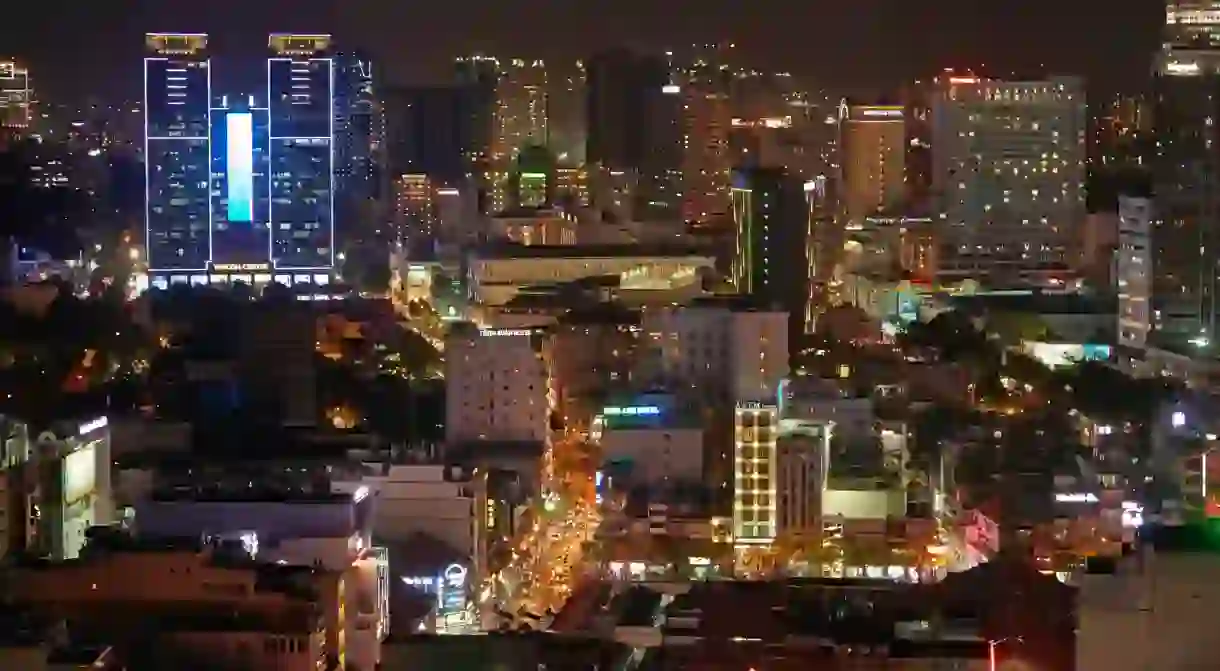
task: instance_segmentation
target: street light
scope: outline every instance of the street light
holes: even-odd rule
[[[1023,637],[1019,636],[1011,636],[999,639],[991,639],[987,640],[989,653],[989,671],[996,671],[997,667],[996,650],[997,646],[1008,641],[1013,640],[1024,643]]]

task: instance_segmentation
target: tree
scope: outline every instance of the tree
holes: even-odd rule
[[[1015,346],[1024,341],[1046,341],[1050,335],[1050,331],[1045,322],[1036,314],[1027,312],[1005,311],[997,311],[988,315],[987,322],[987,330],[996,336],[1004,346]]]

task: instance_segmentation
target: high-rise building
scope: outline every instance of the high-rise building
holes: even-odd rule
[[[731,121],[727,99],[723,94],[691,87],[684,89],[684,121],[683,188],[684,201],[683,214],[686,221],[701,223],[713,222],[723,217],[728,209],[727,189],[730,169],[728,140]]]
[[[456,79],[463,98],[461,124],[466,141],[464,148],[466,172],[473,180],[477,187],[480,212],[486,213],[492,210],[492,186],[494,179],[492,162],[493,140],[495,136],[497,91],[500,75],[500,65],[497,59],[481,55],[458,58],[455,64]]]
[[[1153,233],[1153,300],[1160,317],[1158,329],[1186,338],[1204,337],[1214,341],[1217,324],[1217,265],[1220,261],[1220,237],[1216,223],[1220,213],[1220,138],[1214,120],[1220,116],[1220,18],[1211,2],[1169,1],[1167,5],[1163,44],[1154,66],[1154,104],[1152,113],[1157,150],[1150,160],[1159,224]]]
[[[144,59],[145,173],[146,257],[151,273],[196,273],[205,278],[212,256],[210,183],[212,82],[206,34],[148,34],[145,45],[149,55]]]
[[[335,92],[336,80],[330,35],[303,35],[275,34],[270,37],[271,56],[267,61],[269,160],[271,175],[271,202],[272,260],[277,270],[328,271],[334,266],[335,254],[334,159]]]
[[[562,165],[572,167],[584,165],[585,160],[586,126],[586,80],[584,63],[579,60],[565,63],[551,62],[548,66],[547,124],[548,146]]]
[[[1083,220],[1086,136],[1085,99],[1081,80],[1057,76],[1046,80],[1006,81],[969,76],[946,75],[935,79],[932,106],[932,184],[938,201],[937,214],[943,221],[941,270],[969,277],[987,273],[1007,280],[1037,280],[1033,274],[1062,272],[1070,258],[1070,247]]]
[[[729,140],[732,122],[734,70],[728,62],[732,45],[696,45],[689,57],[681,59],[681,65],[674,69],[674,80],[679,86],[683,103],[682,114],[683,149],[683,216],[686,221],[696,223],[712,223],[725,221],[730,210],[729,190],[732,165]]]
[[[879,214],[901,214],[906,188],[905,180],[906,138],[903,107],[899,106],[879,105],[852,105],[844,101],[840,106],[839,115],[840,133],[839,154],[841,161],[838,192],[843,224],[848,230],[861,227],[866,218]]]
[[[146,255],[151,286],[164,287],[172,283],[202,284],[241,281],[258,285],[276,281],[287,284],[328,284],[335,261],[335,159],[335,71],[329,35],[271,35],[265,91],[221,94],[213,86],[205,34],[157,34],[146,36],[145,83]]]
[[[336,54],[334,77],[335,81],[334,107],[335,111],[334,149],[335,194],[338,244],[342,248],[346,239],[366,237],[376,233],[376,223],[380,220],[375,205],[380,195],[384,152],[384,114],[375,88],[374,69],[371,60],[359,53]]]
[[[782,307],[790,319],[789,339],[794,342],[805,330],[805,319],[810,293],[810,276],[809,247],[811,206],[803,182],[788,175],[780,168],[755,168],[735,172],[731,194],[733,221],[736,227],[736,249],[731,277],[739,292],[753,296],[760,301]]]
[[[447,87],[409,87],[390,90],[386,97],[387,121],[387,166],[394,180],[405,174],[420,174],[446,181],[463,180],[468,172],[467,151],[474,144],[467,121],[471,112],[469,91],[463,87]]]
[[[1152,325],[1152,304],[1151,285],[1153,262],[1151,245],[1152,219],[1153,214],[1151,199],[1119,196],[1119,223],[1115,278],[1118,300],[1118,314],[1117,343],[1121,346],[1142,350],[1147,344],[1148,335]]]
[[[548,82],[545,64],[542,60],[510,59],[504,60],[477,55],[457,60],[457,73],[459,82],[471,98],[466,118],[472,127],[468,132],[471,142],[468,150],[472,173],[478,175],[486,193],[485,208],[489,213],[507,209],[511,204],[511,173],[517,155],[525,145],[534,144],[545,146],[548,140]]]
[[[586,148],[591,198],[598,209],[638,219],[676,219],[681,216],[682,178],[682,89],[671,81],[669,64],[662,58],[643,55],[620,49],[597,54],[588,61],[586,72],[588,133]]]
[[[26,132],[33,122],[33,93],[29,70],[16,61],[0,59],[0,130],[7,132]]]
[[[433,201],[434,183],[426,174],[413,173],[400,175],[393,183],[394,201],[393,221],[396,237],[408,251],[408,258],[416,259],[429,257],[437,237],[437,217]]]

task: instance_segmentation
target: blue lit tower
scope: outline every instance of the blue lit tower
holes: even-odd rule
[[[327,35],[272,34],[268,40],[272,54],[267,60],[268,140],[270,219],[272,260],[277,271],[329,272],[335,265],[335,158],[334,154],[335,94],[336,83],[334,61],[331,55],[331,37]]]
[[[206,34],[155,33],[146,35],[146,55],[144,67],[146,253],[151,274],[206,272],[211,255],[210,143],[211,83]]]

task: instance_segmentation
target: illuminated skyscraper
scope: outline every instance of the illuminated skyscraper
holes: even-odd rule
[[[730,96],[732,74],[722,59],[721,49],[701,48],[691,64],[677,73],[675,83],[681,86],[683,105],[683,217],[687,222],[709,223],[721,220],[729,213],[730,172],[732,168],[729,141],[732,119]]]
[[[272,258],[277,270],[330,270],[334,265],[334,187],[335,69],[330,36],[274,34],[269,39],[272,55],[267,62],[267,94],[270,114],[269,127],[270,142]]]
[[[1167,2],[1162,49],[1154,64],[1154,108],[1152,114],[1157,148],[1148,161],[1153,173],[1156,220],[1152,230],[1154,312],[1159,318],[1154,328],[1179,335],[1184,340],[1202,336],[1214,342],[1217,331],[1217,276],[1220,253],[1220,136],[1215,121],[1220,115],[1220,3],[1188,1]]]
[[[545,64],[540,60],[509,59],[496,61],[496,74],[490,148],[490,207],[493,212],[501,211],[511,206],[511,175],[519,152],[528,145],[546,145],[548,138],[547,92],[547,75]]]
[[[336,231],[340,248],[345,239],[367,237],[375,233],[376,222],[381,221],[375,206],[380,195],[384,152],[383,109],[376,94],[373,65],[370,59],[356,52],[336,55],[335,70],[335,112],[334,149]]]
[[[1086,137],[1085,101],[1082,81],[1066,76],[1042,80],[1006,81],[967,76],[941,76],[933,84],[935,92],[931,107],[932,184],[937,198],[937,214],[943,219],[941,269],[960,276],[999,275],[1005,281],[1042,281],[1066,270],[1076,235],[1083,222]]]
[[[150,34],[146,37],[145,84],[146,249],[150,284],[156,288],[184,282],[199,284],[241,281],[256,285],[277,281],[288,284],[329,282],[334,262],[334,65],[328,54],[329,36],[271,35],[265,92],[220,94],[213,88],[205,34]]]
[[[562,164],[571,167],[581,166],[585,161],[586,115],[585,111],[586,81],[584,65],[580,60],[557,65],[553,62],[548,65],[547,120],[548,146]]]
[[[739,293],[752,295],[764,304],[779,306],[789,315],[789,341],[795,341],[804,333],[806,313],[810,295],[810,233],[812,206],[802,181],[777,168],[755,168],[735,171],[731,192],[733,221],[736,227],[736,248],[731,277]]]
[[[905,130],[903,108],[898,106],[850,105],[844,102],[839,111],[841,165],[840,169],[839,200],[842,209],[843,223],[849,230],[861,227],[866,218],[881,213],[898,214],[904,199]]]
[[[145,167],[146,181],[146,256],[150,273],[207,273],[212,253],[210,179],[211,79],[206,34],[148,34],[145,43],[149,55],[144,60]]]
[[[0,129],[12,130],[23,132],[29,128],[33,119],[33,95],[29,70],[14,61],[0,59]]]

